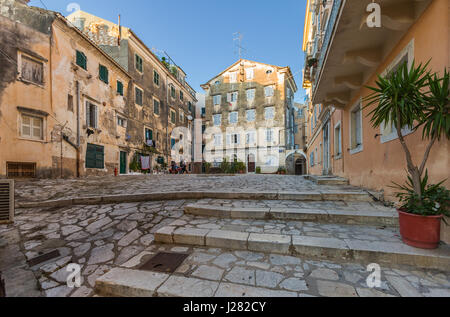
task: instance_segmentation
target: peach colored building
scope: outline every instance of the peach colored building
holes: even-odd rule
[[[310,98],[309,117],[308,161],[310,174],[332,174],[348,178],[351,184],[379,191],[384,191],[386,200],[394,200],[393,189],[389,187],[393,182],[404,183],[406,179],[406,160],[392,123],[386,123],[382,129],[377,130],[372,127],[368,115],[372,109],[364,108],[363,98],[369,94],[369,90],[364,86],[374,86],[377,75],[383,75],[393,70],[405,61],[409,64],[430,61],[430,67],[433,71],[442,73],[450,64],[450,2],[446,0],[402,1],[383,0],[376,1],[381,7],[381,27],[370,27],[366,22],[368,14],[366,2],[357,0],[335,0],[326,2],[322,1],[308,1],[303,48],[306,56],[303,86],[307,89]],[[447,187],[450,183],[450,142],[444,138],[433,148],[428,165],[431,181],[437,183],[447,178]],[[422,142],[421,131],[412,132],[405,127],[406,141],[412,150],[413,156],[418,165],[428,142]]]

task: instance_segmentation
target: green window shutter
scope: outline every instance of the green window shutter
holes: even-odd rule
[[[143,91],[136,87],[135,88],[135,103],[138,105],[142,106],[143,104]]]
[[[96,150],[95,145],[89,144],[87,145],[86,156],[86,168],[96,168]]]
[[[108,84],[109,82],[109,74],[108,70],[105,66],[101,65],[99,67],[99,74],[100,80]]]
[[[104,147],[91,144],[87,144],[86,157],[86,168],[103,169],[104,169]]]
[[[117,93],[118,93],[122,96],[124,95],[123,88],[123,83],[119,81],[117,81]]]
[[[76,51],[76,64],[82,68],[86,70],[87,68],[87,59],[84,53],[80,52],[81,51]]]
[[[136,60],[135,62],[136,64],[136,69],[140,72],[142,73],[143,71],[143,61],[141,57],[136,54],[135,56]]]
[[[96,168],[99,169],[104,169],[104,147],[100,146],[96,146]]]

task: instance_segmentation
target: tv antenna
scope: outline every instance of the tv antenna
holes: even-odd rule
[[[234,38],[233,39],[233,43],[234,41],[237,49],[238,49],[239,59],[243,58],[242,57],[242,53],[246,51],[246,49],[242,46],[242,42],[243,36],[240,32],[237,32],[233,34]],[[236,55],[236,50],[235,53]],[[237,42],[239,43],[236,43]]]

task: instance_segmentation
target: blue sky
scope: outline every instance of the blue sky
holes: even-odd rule
[[[242,44],[246,49],[242,56],[248,59],[279,66],[290,66],[299,89],[295,100],[302,103],[304,95],[301,84],[303,62],[304,58],[301,49],[306,4],[306,0],[173,0],[169,1],[159,0],[130,0],[126,1],[112,0],[79,0],[75,1],[49,0],[32,0],[29,5],[44,7],[68,15],[67,7],[72,3],[77,3],[82,10],[115,22],[121,14],[123,25],[131,28],[146,43],[148,47],[166,51],[172,58],[188,75],[188,81],[196,91],[203,92],[200,86],[239,59],[232,33],[241,32],[243,36]]]

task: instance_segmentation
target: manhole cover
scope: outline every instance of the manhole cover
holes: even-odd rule
[[[36,265],[47,261],[51,259],[56,258],[60,256],[60,254],[58,250],[54,250],[54,251],[47,253],[31,259],[28,262],[29,266],[32,267]]]
[[[172,253],[162,252],[157,254],[153,257],[147,262],[140,267],[140,270],[149,271],[161,272],[168,273],[174,273],[176,270],[184,261],[190,254],[178,253]]]

